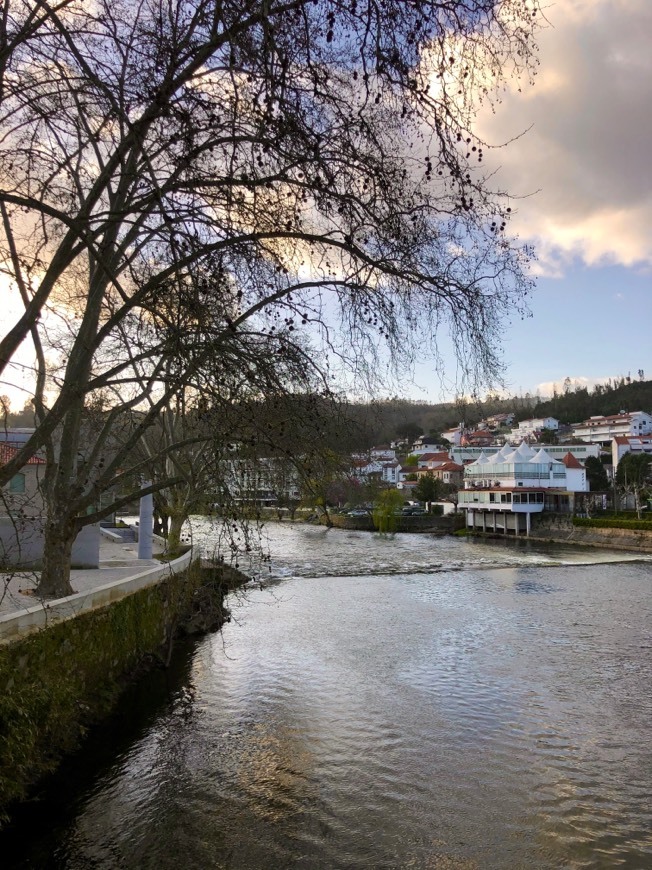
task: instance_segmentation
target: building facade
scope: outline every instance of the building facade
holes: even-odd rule
[[[586,442],[598,444],[610,445],[613,439],[618,436],[631,436],[638,437],[652,434],[652,416],[646,412],[639,411],[628,413],[622,412],[616,415],[604,416],[593,416],[581,423],[573,425],[573,436]]]
[[[506,446],[490,457],[483,453],[464,468],[464,489],[458,493],[458,507],[465,511],[467,528],[518,535],[530,535],[532,515],[548,510],[558,512],[571,512],[574,508],[574,491],[586,491],[586,475],[567,474],[566,464],[553,458],[543,447],[535,450],[523,442],[515,449]],[[583,488],[578,490],[569,489],[569,484]],[[576,460],[571,456],[570,465],[574,466]]]

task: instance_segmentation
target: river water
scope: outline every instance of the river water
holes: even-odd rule
[[[231,599],[233,619],[222,632],[180,649],[164,689],[155,692],[147,680],[124,700],[117,716],[98,733],[0,843],[13,868],[93,868],[379,868],[652,868],[652,562],[612,553],[516,541],[492,542],[398,534],[393,537],[284,524],[268,526],[269,561],[260,569],[262,579]],[[197,535],[210,542],[212,532],[198,521]]]

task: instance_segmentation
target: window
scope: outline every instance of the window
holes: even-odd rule
[[[12,493],[25,493],[25,474],[19,473],[13,476],[9,483],[9,491]]]

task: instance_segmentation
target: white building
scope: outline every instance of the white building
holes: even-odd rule
[[[594,416],[583,422],[573,426],[573,436],[587,442],[608,444],[617,436],[640,436],[652,434],[652,416],[646,412],[638,411],[629,413],[622,412],[616,415],[604,416]]]
[[[612,439],[612,454],[613,472],[615,474],[620,461],[625,454],[630,452],[637,455],[643,453],[652,454],[652,436],[617,436]]]
[[[570,451],[561,459],[566,469],[566,490],[573,492],[588,492],[590,488],[587,477],[585,468]]]
[[[601,451],[600,445],[587,443],[570,445],[563,444],[553,445],[542,445],[532,442],[529,446],[536,452],[540,447],[544,447],[546,452],[554,459],[562,459],[569,452],[583,464],[589,456],[598,457]],[[461,446],[451,448],[451,454],[453,461],[462,464],[476,460],[483,452],[487,457],[497,454],[501,448],[497,446],[482,447]]]
[[[464,428],[461,426],[459,426],[442,432],[442,437],[448,441],[451,445],[458,446],[461,444],[462,438],[464,434]]]
[[[400,477],[400,473],[401,467],[399,463],[394,461],[385,463],[382,466],[381,477],[382,481],[395,486],[398,484]]]
[[[429,452],[418,455],[417,466],[420,469],[424,468],[433,469],[441,465],[446,462],[450,462],[450,456],[447,451],[439,451],[435,452]]]
[[[283,499],[299,500],[301,496],[300,481],[296,468],[285,459],[273,457],[260,457],[255,460],[239,459],[230,460],[223,468],[224,481],[231,497],[236,501],[267,506],[276,504]]]
[[[536,451],[523,442],[515,449],[505,446],[491,457],[482,453],[478,459],[466,466],[464,473],[464,489],[458,493],[458,507],[466,512],[467,527],[487,531],[530,535],[532,513],[541,513],[544,509],[567,512],[571,509],[574,491],[585,491],[586,475],[578,477],[573,468],[568,476],[566,463],[553,459],[542,447]],[[572,491],[568,485],[582,487]]]
[[[544,418],[535,418],[524,420],[519,423],[517,428],[511,431],[510,442],[513,444],[519,443],[524,440],[534,440],[538,434],[544,430],[558,431],[559,427],[559,422],[556,418],[550,417]]]
[[[380,445],[372,448],[370,452],[370,459],[381,462],[391,462],[396,460],[396,450],[389,445]]]
[[[424,454],[444,449],[441,444],[430,437],[424,435],[415,440],[411,450],[411,454],[414,455],[420,456]],[[442,433],[442,437],[446,438],[446,434]]]

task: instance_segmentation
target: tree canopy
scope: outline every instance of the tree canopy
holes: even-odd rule
[[[23,341],[34,346],[36,433],[0,471],[2,484],[39,448],[48,453],[46,575],[57,576],[87,509],[124,471],[124,463],[157,417],[183,393],[221,409],[303,388],[328,397],[334,384],[363,383],[379,376],[378,349],[382,343],[396,367],[408,362],[416,345],[437,356],[437,333],[446,328],[457,348],[462,380],[476,384],[495,379],[500,367],[498,338],[503,315],[523,311],[530,283],[524,271],[530,254],[506,234],[512,205],[484,170],[485,144],[472,131],[478,100],[489,99],[506,76],[534,72],[533,34],[538,22],[538,0],[388,0],[384,3],[328,0],[153,0],[145,4],[127,0],[7,0],[0,21],[0,266],[23,303],[23,311],[0,340],[0,373],[10,365]],[[88,411],[101,406],[106,411],[94,443],[88,444]],[[130,434],[118,449],[111,433],[117,427]]]

